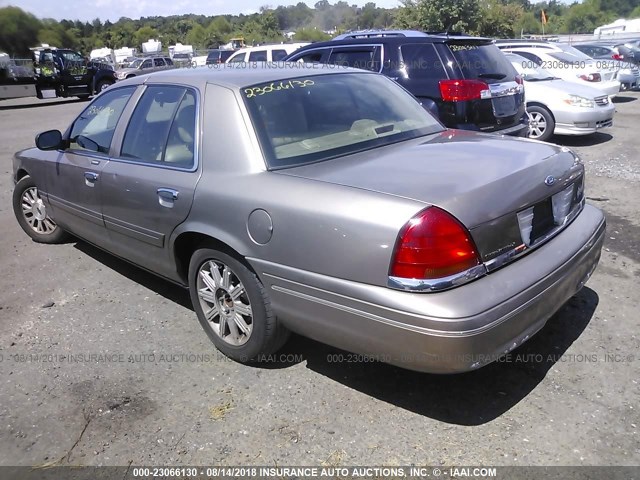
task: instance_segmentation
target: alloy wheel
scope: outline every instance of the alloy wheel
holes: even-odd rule
[[[39,195],[37,187],[30,187],[24,191],[21,200],[21,208],[24,218],[28,224],[36,233],[44,235],[50,234],[55,231],[57,226],[47,214],[46,207]]]
[[[533,112],[528,115],[530,115],[529,134],[530,138],[538,138],[544,135],[547,129],[547,122],[544,116],[540,113],[536,112]]]
[[[231,345],[238,346],[245,344],[251,336],[253,325],[253,315],[250,301],[245,287],[232,270],[225,264],[217,260],[207,260],[199,267],[197,279],[197,289],[200,305],[204,314],[212,329],[222,340]]]

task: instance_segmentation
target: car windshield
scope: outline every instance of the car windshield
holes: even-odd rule
[[[590,61],[593,59],[583,54],[580,56],[574,55],[573,53],[563,52],[549,52],[549,56],[550,56],[564,63],[569,64],[579,64],[584,62],[586,60],[582,57],[586,57]]]
[[[64,58],[65,62],[76,63],[80,63],[84,62],[84,58],[81,55],[76,52],[68,51],[60,51],[61,56]]]
[[[590,57],[586,54],[578,49],[572,46],[563,44],[559,44],[560,48],[566,53],[573,56],[578,57],[579,60],[591,60],[591,57]]]
[[[142,64],[143,60],[144,59],[134,59],[129,65],[130,68],[137,68]]]
[[[241,90],[260,140],[266,158],[270,168],[285,168],[329,159],[434,133],[443,129],[442,125],[421,107],[418,102],[390,80],[383,76],[348,73],[326,75],[288,79],[244,87]]]
[[[527,81],[539,81],[552,80],[556,78],[553,74],[537,65],[533,62],[519,55],[507,54],[506,56],[518,73]]]

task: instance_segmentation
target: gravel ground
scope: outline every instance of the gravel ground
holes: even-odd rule
[[[80,242],[56,246],[36,245],[20,230],[11,210],[11,157],[14,151],[32,145],[35,133],[51,128],[65,128],[85,102],[21,100],[0,102],[0,331],[0,465],[120,465],[135,464],[186,465],[519,465],[637,465],[640,461],[639,341],[640,218],[639,93],[625,93],[618,101],[614,128],[589,137],[553,139],[578,151],[586,164],[588,201],[606,211],[609,227],[601,264],[585,288],[556,315],[539,334],[505,360],[472,373],[454,376],[437,376],[408,372],[383,364],[331,362],[338,350],[294,336],[276,362],[256,367],[241,366],[217,354],[199,326],[186,292]]]

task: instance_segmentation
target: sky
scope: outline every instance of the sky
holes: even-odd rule
[[[296,4],[301,0],[140,0],[4,0],[0,0],[0,7],[11,5],[16,6],[40,18],[47,18],[89,21],[99,17],[102,21],[109,20],[113,22],[124,16],[134,19],[150,16],[165,16],[187,14],[191,13],[211,16],[223,14],[248,14],[257,12],[261,6],[269,5],[275,8],[280,5],[291,5]],[[375,1],[377,6],[387,8],[398,6],[399,0],[347,0],[349,4],[363,5],[369,1]],[[316,0],[309,0],[305,2],[312,8]],[[338,0],[330,0],[331,5]]]

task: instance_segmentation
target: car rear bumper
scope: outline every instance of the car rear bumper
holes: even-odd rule
[[[348,351],[363,355],[362,361],[378,360],[414,370],[436,373],[457,373],[475,369],[496,360],[534,335],[559,308],[583,286],[597,265],[604,239],[605,221],[602,211],[587,205],[579,216],[561,233],[545,245],[511,264],[467,285],[443,292],[424,294],[405,292],[328,277],[254,259],[249,259],[267,288],[275,314],[290,328],[301,334]]]

